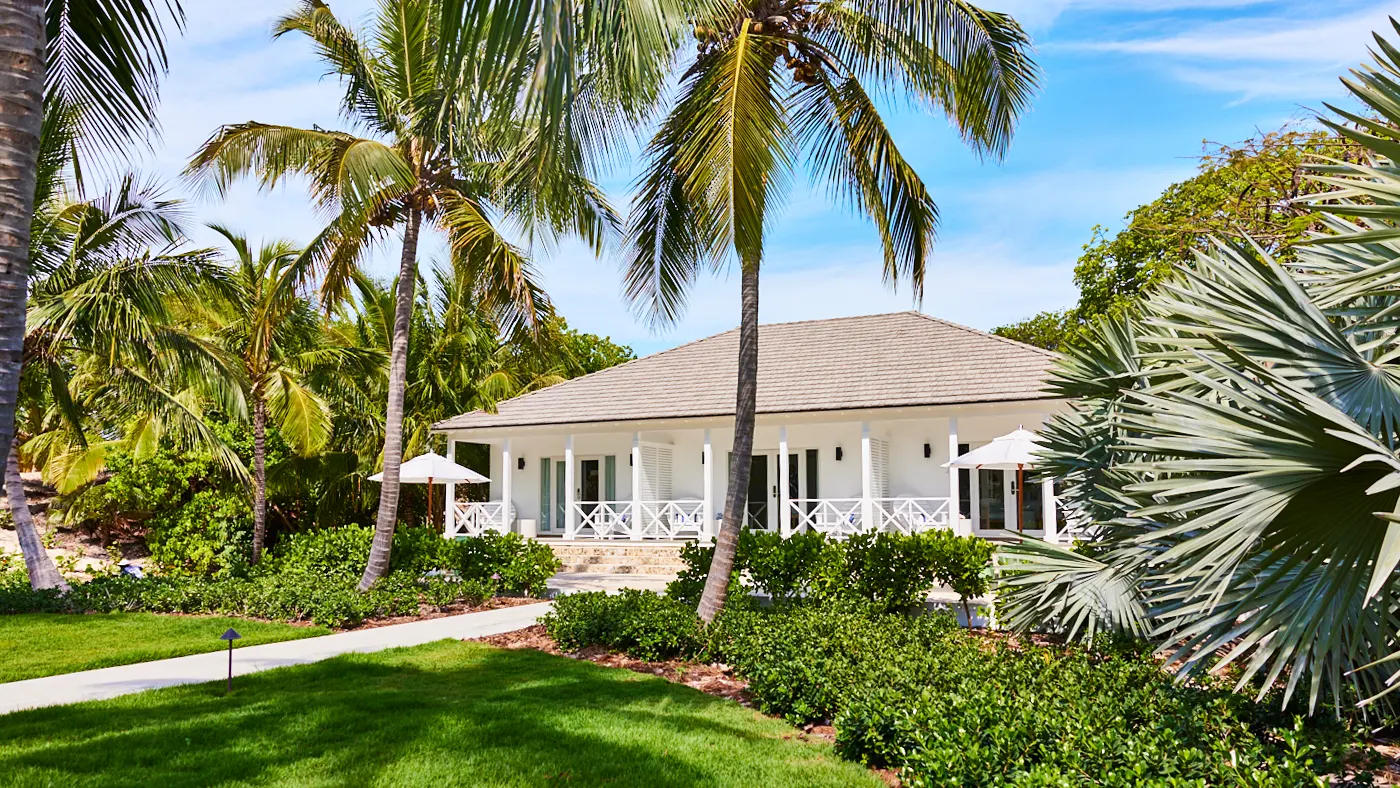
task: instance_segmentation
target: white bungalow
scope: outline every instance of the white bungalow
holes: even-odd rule
[[[962,533],[989,536],[1019,532],[1054,538],[1057,512],[1050,482],[1029,482],[1018,512],[1014,471],[944,468],[953,452],[961,454],[1023,425],[1033,431],[1065,402],[1045,396],[1041,388],[1053,356],[1046,351],[915,312],[762,325],[756,427],[746,516],[750,528],[789,533],[806,528],[840,537],[865,530],[911,531],[951,527]],[[436,424],[450,443],[471,442],[491,445],[490,502],[462,503],[449,485],[445,535],[476,535],[487,529],[519,531],[526,536],[567,540],[676,540],[713,538],[722,517],[733,427],[738,331],[733,330],[502,402],[496,413],[472,412]]]

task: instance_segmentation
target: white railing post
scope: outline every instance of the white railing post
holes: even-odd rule
[[[779,514],[780,535],[785,539],[791,535],[790,500],[790,481],[789,452],[786,425],[780,425],[779,432]]]
[[[642,478],[642,463],[640,443],[640,431],[634,431],[631,453],[631,483],[632,487],[631,504],[631,538],[635,540],[642,540],[644,524],[643,519],[641,482]]]
[[[713,538],[714,528],[713,483],[713,454],[710,429],[706,428],[704,432],[704,440],[702,456],[703,494],[703,521],[701,529],[701,539],[707,541]]]
[[[861,495],[862,529],[872,531],[876,529],[874,515],[872,465],[872,451],[869,422],[861,422]]]
[[[502,443],[502,494],[501,529],[503,533],[510,531],[512,525],[510,515],[513,498],[513,486],[514,462],[511,447],[511,440],[507,437]]]
[[[444,528],[444,535],[450,537],[453,533],[455,526],[455,510],[456,506],[455,491],[455,484],[449,483],[445,484]],[[446,445],[447,459],[453,463],[456,459],[455,451],[456,445],[455,439],[449,438]]]
[[[960,509],[960,486],[959,481],[960,469],[955,466],[949,466],[949,523],[955,534],[962,536],[971,535],[971,520],[965,526],[961,520]],[[948,417],[948,441],[950,462],[959,456],[959,446],[958,421],[956,417]]]
[[[1057,528],[1056,507],[1053,479],[1047,477],[1042,482],[1043,487],[1042,494],[1042,515],[1046,542],[1057,543],[1059,537]]]
[[[575,502],[576,498],[574,486],[575,482],[574,455],[574,439],[573,434],[566,435],[565,450],[565,539],[575,539],[577,524],[577,516],[575,510]]]

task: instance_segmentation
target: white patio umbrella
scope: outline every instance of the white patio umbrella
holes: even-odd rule
[[[433,511],[433,485],[453,483],[488,483],[489,478],[433,452],[428,452],[400,464],[400,483],[413,484],[427,484],[429,488],[429,517],[431,522]],[[382,481],[383,472],[368,477],[372,481]]]
[[[1019,428],[1012,432],[996,438],[991,442],[945,463],[943,467],[963,467],[1017,471],[1017,517],[1018,531],[1023,531],[1024,468],[1035,466],[1034,454],[1038,437],[1035,433]]]

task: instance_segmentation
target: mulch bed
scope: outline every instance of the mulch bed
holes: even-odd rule
[[[720,664],[706,664],[676,660],[660,662],[648,662],[596,647],[590,647],[575,653],[563,652],[546,633],[544,626],[536,624],[521,630],[474,639],[479,642],[505,649],[531,649],[554,655],[589,661],[605,667],[622,668],[663,678],[715,696],[738,702],[753,709],[755,704],[747,693],[747,683],[733,676],[728,666]]]

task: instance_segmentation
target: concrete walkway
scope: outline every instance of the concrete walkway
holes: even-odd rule
[[[530,626],[552,607],[547,602],[353,631],[312,638],[234,649],[233,675],[242,675],[286,666],[312,663],[346,653],[368,653],[391,648],[418,645],[440,640],[472,638],[507,632]],[[221,680],[228,675],[228,656],[225,650],[216,652],[0,684],[0,714],[26,709],[110,698],[156,688]]]
[[[556,595],[592,591],[602,591],[613,592],[626,588],[663,592],[668,584],[675,579],[675,574],[655,575],[624,573],[566,572],[558,572],[547,583],[547,589]]]

